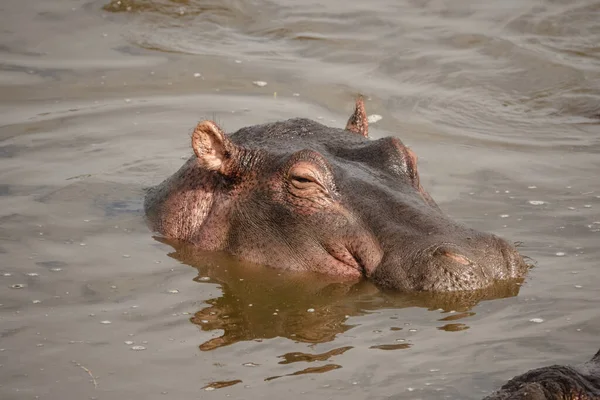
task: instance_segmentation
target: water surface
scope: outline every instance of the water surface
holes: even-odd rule
[[[479,399],[511,377],[535,366],[586,361],[600,346],[599,268],[600,242],[600,3],[591,0],[425,1],[324,2],[157,0],[51,1],[15,0],[0,4],[0,395],[2,399],[308,398],[313,399]],[[522,243],[522,252],[537,263],[523,284],[512,283],[462,296],[412,296],[382,292],[367,282],[347,284],[312,277],[290,275],[239,262],[224,254],[207,254],[153,237],[143,222],[143,191],[175,171],[191,153],[188,134],[199,119],[214,118],[230,133],[243,126],[294,117],[307,117],[342,128],[358,92],[367,96],[367,111],[383,118],[371,126],[371,137],[397,136],[418,153],[422,183],[448,214],[464,223]]]

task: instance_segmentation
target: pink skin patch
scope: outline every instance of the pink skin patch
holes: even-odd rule
[[[472,264],[467,258],[461,255],[454,253],[448,252],[444,252],[443,255],[463,265],[467,266]]]

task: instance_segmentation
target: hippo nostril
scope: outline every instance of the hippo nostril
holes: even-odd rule
[[[443,255],[461,264],[466,265],[466,266],[471,264],[471,262],[465,257],[459,254],[448,252],[444,252]]]
[[[457,263],[467,266],[473,265],[474,264],[470,259],[454,250],[450,248],[443,246],[445,247],[438,247],[432,254],[434,257],[441,256],[448,258]]]

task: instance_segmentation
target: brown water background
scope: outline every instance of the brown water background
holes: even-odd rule
[[[600,119],[600,1],[487,0],[267,1],[131,0],[127,1],[3,0],[0,5],[0,399],[283,399],[478,399],[513,376],[536,366],[586,361],[600,346]],[[522,287],[511,285],[465,297],[437,296],[415,297],[382,293],[369,284],[347,285],[284,274],[238,263],[225,255],[203,254],[155,240],[143,222],[143,191],[175,171],[190,154],[189,133],[199,119],[214,118],[229,132],[246,125],[304,116],[343,128],[357,93],[368,95],[367,112],[383,117],[371,126],[371,137],[397,136],[417,152],[423,185],[451,217],[522,243],[522,252],[537,262]]]

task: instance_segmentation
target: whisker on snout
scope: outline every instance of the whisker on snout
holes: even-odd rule
[[[523,255],[521,256],[526,265],[527,269],[531,269],[537,267],[537,261],[536,261],[530,257],[525,255]]]
[[[528,270],[537,266],[537,262],[530,257],[525,255],[521,255],[522,258],[526,266]],[[521,241],[516,241],[514,242],[513,243],[515,247],[515,248],[519,248],[524,247],[525,243]]]

